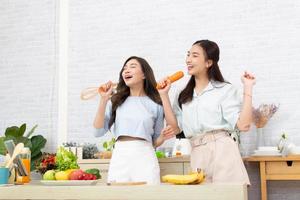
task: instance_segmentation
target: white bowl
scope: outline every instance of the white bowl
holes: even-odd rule
[[[289,154],[300,154],[300,146],[293,146],[293,147],[289,149]]]

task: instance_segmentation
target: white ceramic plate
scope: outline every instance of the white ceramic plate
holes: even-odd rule
[[[60,186],[74,186],[91,185],[96,185],[98,181],[99,180],[64,180],[66,181],[62,180],[59,181],[55,180],[41,180],[40,182],[45,185]]]
[[[252,153],[252,156],[282,156],[282,154],[278,152],[268,151],[270,152],[266,151],[258,151],[260,152],[256,151],[253,155]]]
[[[258,147],[258,151],[278,151],[278,148],[275,146],[261,146],[263,147]]]

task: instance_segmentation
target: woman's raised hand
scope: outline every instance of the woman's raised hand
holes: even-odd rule
[[[165,77],[165,78],[161,80],[156,84],[160,86],[158,87],[157,88],[158,92],[161,94],[167,94],[169,91],[171,86],[171,82],[168,77]]]
[[[253,74],[246,71],[245,71],[241,78],[242,83],[246,86],[251,86],[255,85],[256,81],[256,79],[254,75]]]
[[[108,82],[100,86],[98,91],[102,99],[107,100],[109,100],[111,98],[113,91],[113,83],[112,81],[108,81]]]

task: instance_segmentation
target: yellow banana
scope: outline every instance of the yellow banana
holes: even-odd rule
[[[202,182],[203,182],[204,178],[204,174],[202,169],[201,171],[193,173],[186,175],[176,175],[174,174],[166,175],[162,177],[162,181],[165,182],[176,184],[198,184]]]

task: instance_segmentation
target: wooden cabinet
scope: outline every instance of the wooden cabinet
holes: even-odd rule
[[[280,174],[282,175],[287,174],[285,175],[291,174],[295,175],[300,174],[300,161],[282,161],[280,162],[266,162],[266,170],[271,176],[271,174],[275,175],[276,174]]]
[[[244,158],[245,161],[252,162],[259,162],[260,169],[261,189],[261,200],[267,200],[267,181],[278,180],[282,181],[285,180],[300,180],[300,157],[299,155],[296,155],[292,156],[283,157],[273,156],[259,156],[257,157],[253,156],[246,158]]]
[[[187,174],[191,171],[190,166],[190,161],[188,156],[185,156],[181,157],[165,158],[159,159],[160,170],[161,176],[168,174]],[[110,159],[86,159],[84,160],[78,160],[78,163],[81,169],[86,170],[84,169],[96,168],[100,170],[100,173],[102,177],[102,182],[106,182],[107,180],[108,171],[109,167],[109,163]]]
[[[190,162],[186,162],[182,163],[184,164],[184,174],[188,174],[192,172],[191,165],[190,167]]]
[[[184,164],[182,163],[159,163],[160,167],[160,172],[161,176],[163,176],[167,174],[184,174]]]

